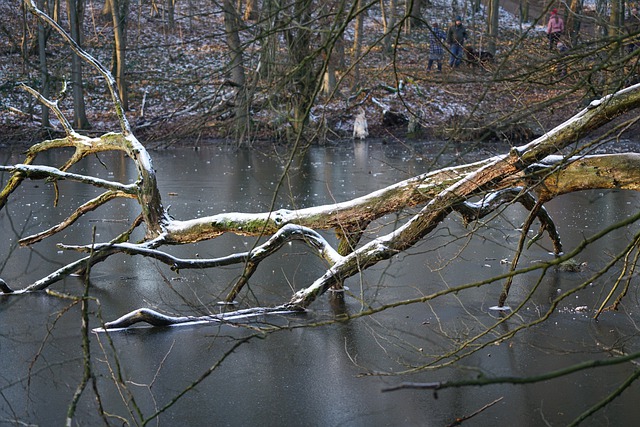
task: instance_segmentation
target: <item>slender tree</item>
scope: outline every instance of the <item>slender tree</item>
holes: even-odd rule
[[[390,0],[388,6],[384,0],[380,0],[380,7],[382,15],[383,28],[383,35],[382,44],[384,52],[389,55],[392,53],[392,49],[394,38],[392,31],[396,24],[396,6],[397,8],[396,0]]]
[[[73,123],[75,128],[82,129],[86,129],[90,127],[86,114],[84,95],[83,69],[83,62],[74,52],[72,55],[72,89],[74,108],[74,118]],[[84,4],[85,0],[67,0],[67,6],[71,38],[81,47],[83,43],[83,30]]]
[[[408,22],[408,28],[409,32],[415,28],[421,26],[423,22],[422,13],[423,4],[423,0],[408,0],[406,4],[406,14],[409,18],[407,22]]]
[[[258,1],[256,0],[247,0],[246,5],[244,11],[244,19],[248,21],[252,21],[257,19],[259,15],[258,6]]]
[[[314,66],[314,61],[312,55],[312,41],[311,22],[314,0],[295,0],[291,7],[291,17],[289,21],[289,28],[285,30],[289,60],[291,85],[292,91],[290,99],[291,103],[291,123],[294,134],[300,134],[307,123],[308,113],[317,91],[318,83],[316,76],[317,71]]]
[[[230,54],[229,66],[231,75],[231,84],[235,93],[235,138],[239,145],[245,145],[248,141],[248,137],[250,130],[248,127],[250,123],[249,112],[250,109],[247,90],[245,84],[246,80],[242,47],[239,34],[240,30],[240,20],[235,6],[231,0],[224,0],[223,5],[226,39]]]
[[[114,32],[114,51],[112,72],[115,76],[120,97],[122,101],[122,105],[125,110],[129,109],[127,77],[127,62],[126,58],[127,46],[127,33],[129,6],[129,0],[106,0],[111,3],[112,17]]]
[[[362,52],[363,35],[364,27],[364,16],[361,12],[357,14],[355,21],[352,54],[352,62],[354,65],[353,69],[354,79],[354,89],[356,89],[356,85],[358,85],[360,81],[360,60]],[[361,10],[366,0],[356,0],[357,9]],[[391,10],[390,14],[394,14],[394,10]],[[388,38],[389,43],[392,39]],[[393,18],[390,19],[393,23]],[[387,35],[390,37],[390,33]]]
[[[567,33],[569,36],[570,42],[572,46],[576,46],[579,42],[580,32],[582,23],[581,22],[581,18],[583,15],[583,6],[584,0],[572,0],[569,7],[570,12],[567,18],[566,29],[567,27]]]
[[[169,29],[172,30],[175,28],[175,11],[176,1],[178,0],[166,0],[166,7],[165,5],[166,13],[166,19],[168,26]]]
[[[487,49],[491,54],[495,56],[497,48],[497,44],[496,42],[499,36],[499,22],[500,0],[489,0],[489,11],[487,19],[487,28],[488,38]]]
[[[38,49],[40,70],[42,82],[42,87],[41,91],[43,96],[46,98],[50,98],[50,80],[46,54],[47,33],[49,32],[48,28],[39,19],[38,24]],[[49,112],[51,111],[44,104],[42,108],[41,125],[46,128],[50,127]],[[43,10],[46,10],[45,5],[45,0],[38,0],[38,7]]]

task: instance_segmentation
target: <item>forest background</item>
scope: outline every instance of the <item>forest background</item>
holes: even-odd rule
[[[528,1],[459,2],[446,0],[347,2],[294,1],[285,6],[273,1],[115,1],[116,19],[111,2],[76,0],[70,2],[79,14],[79,44],[102,63],[110,65],[135,132],[149,147],[224,141],[249,147],[260,141],[292,141],[299,138],[312,143],[329,143],[351,137],[354,121],[361,106],[366,114],[370,137],[469,140],[497,139],[518,143],[544,133],[602,95],[634,82],[637,77],[633,57],[625,57],[625,26],[632,3],[571,3]],[[58,122],[20,85],[24,83],[56,101],[63,112],[74,118],[74,128],[101,135],[117,123],[102,77],[90,67],[83,66],[53,33],[38,24],[16,1],[1,3],[3,36],[0,40],[0,92],[3,98],[0,143],[27,143],[63,134]],[[448,69],[446,52],[444,73],[428,73],[429,37],[434,22],[446,30],[455,16],[461,15],[470,35],[467,45],[478,51],[492,52],[493,60],[477,64],[466,62],[460,69]],[[568,23],[564,41],[572,48],[565,54],[549,49],[544,28],[549,11],[556,6]],[[68,9],[56,1],[40,1],[64,28],[69,28]],[[39,45],[46,46],[46,54],[39,51]]]

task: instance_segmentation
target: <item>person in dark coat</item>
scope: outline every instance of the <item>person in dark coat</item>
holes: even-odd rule
[[[456,19],[454,24],[448,29],[447,36],[447,42],[450,47],[451,57],[449,63],[451,67],[457,68],[460,64],[462,60],[464,42],[469,37],[466,28],[462,24],[462,19],[460,15]]]
[[[442,71],[442,60],[444,56],[444,52],[443,43],[446,39],[446,33],[440,28],[438,23],[433,23],[432,26],[430,35],[429,58],[428,62],[427,71],[431,71],[433,63],[436,62],[438,71]]]

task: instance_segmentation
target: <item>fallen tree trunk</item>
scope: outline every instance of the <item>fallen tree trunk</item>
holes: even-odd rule
[[[526,145],[512,148],[510,152],[475,163],[448,168],[421,175],[347,202],[298,210],[283,209],[260,213],[229,213],[181,221],[172,219],[163,207],[150,156],[132,134],[109,72],[70,40],[73,50],[105,75],[122,128],[120,133],[109,133],[97,138],[82,137],[73,131],[53,102],[36,96],[59,116],[67,132],[67,137],[34,145],[27,153],[24,164],[0,167],[12,175],[0,196],[0,209],[25,178],[78,181],[107,190],[102,195],[84,203],[57,226],[22,239],[20,244],[27,245],[57,234],[86,212],[97,208],[117,196],[137,199],[141,210],[128,231],[106,243],[78,246],[62,246],[88,255],[17,291],[11,285],[1,286],[0,291],[14,295],[46,289],[52,284],[68,275],[98,263],[117,253],[147,256],[162,261],[176,270],[187,268],[207,268],[240,263],[245,265],[243,273],[227,299],[232,300],[247,282],[261,261],[291,239],[303,240],[326,261],[329,267],[315,282],[297,292],[277,310],[303,310],[331,287],[339,287],[344,280],[381,261],[410,248],[430,233],[452,212],[459,212],[467,222],[483,217],[508,203],[519,202],[534,213],[552,239],[556,253],[561,252],[561,244],[553,222],[544,209],[543,203],[561,194],[584,189],[605,188],[638,189],[640,156],[635,154],[600,156],[557,156],[559,152],[620,115],[640,106],[640,85],[632,86],[596,101],[564,123]],[[188,244],[218,237],[225,232],[248,236],[273,236],[266,243],[247,252],[210,260],[184,260],[158,250],[161,246]],[[126,184],[66,172],[72,165],[89,154],[112,150],[124,151],[134,163],[138,172],[136,181]],[[419,211],[397,229],[362,246],[357,245],[371,221],[409,207],[420,207]],[[33,164],[39,152],[71,146],[76,150],[66,163],[59,168]],[[315,230],[333,229],[340,238],[339,248],[333,249]],[[145,241],[138,243],[127,243],[132,230],[140,225],[145,225]],[[127,322],[154,320],[142,309],[127,317]],[[31,11],[46,20],[30,1]],[[55,22],[47,21],[59,32],[65,33]],[[171,324],[171,320],[161,319],[158,324]]]

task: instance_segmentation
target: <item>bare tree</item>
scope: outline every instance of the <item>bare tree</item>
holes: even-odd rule
[[[423,0],[409,0],[406,4],[406,15],[410,17],[408,18],[407,25],[410,33],[411,29],[419,27],[423,22],[422,16]]]
[[[176,1],[178,0],[167,0],[166,3],[166,18],[168,25],[169,29],[173,30],[175,27],[175,9]]]
[[[108,0],[111,4],[112,15],[114,34],[114,53],[113,70],[112,72],[115,76],[120,97],[122,101],[122,105],[126,112],[129,108],[127,81],[126,75],[127,71],[126,53],[127,49],[127,24],[129,9],[129,0]]]
[[[496,41],[498,37],[499,31],[499,18],[500,0],[491,0],[489,3],[489,11],[487,19],[487,29],[488,41],[487,46],[488,50],[492,55],[496,55],[496,47],[497,49]]]
[[[354,81],[359,83],[360,79],[360,59],[362,52],[362,45],[364,26],[364,15],[361,13],[359,13],[355,21],[354,32],[354,37],[352,51],[352,62],[355,64],[354,69]],[[364,4],[365,0],[358,0],[354,3],[357,4],[358,9],[362,9],[362,5]],[[393,10],[391,13],[394,14]]]
[[[40,69],[43,83],[41,91],[44,98],[49,98],[50,94],[50,80],[46,55],[46,48],[48,28],[40,21],[38,23],[38,49],[40,65]],[[50,127],[49,113],[49,109],[43,106],[41,121],[43,127]],[[45,4],[44,0],[39,0],[38,7],[43,10],[45,10],[44,6]]]
[[[249,114],[250,107],[247,90],[245,86],[245,76],[243,54],[239,33],[240,29],[240,20],[234,5],[231,0],[224,0],[223,5],[225,29],[227,35],[226,40],[231,55],[229,66],[231,73],[231,83],[235,91],[235,125],[238,144],[244,145],[249,134],[248,126],[250,125]]]
[[[73,122],[75,127],[79,129],[85,129],[90,126],[86,114],[84,98],[84,87],[82,71],[82,60],[76,54],[72,54],[72,88],[74,107],[74,118]],[[84,0],[67,0],[67,6],[69,18],[71,36],[76,44],[81,46],[83,37],[83,27],[82,23],[84,14]]]
[[[257,18],[259,14],[257,0],[247,0],[244,13],[244,19],[248,21],[257,19]]]
[[[308,112],[313,101],[314,93],[317,93],[317,84],[318,80],[314,78],[315,70],[312,58],[312,34],[309,27],[312,18],[313,0],[295,0],[292,6],[289,22],[289,28],[284,32],[291,63],[291,79],[293,91],[291,99],[292,119],[291,123],[295,134],[300,133],[305,126],[308,118]]]

